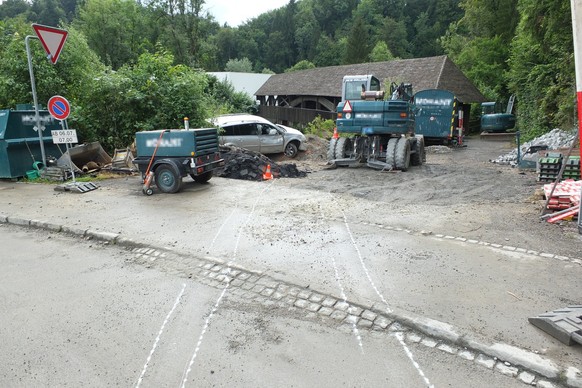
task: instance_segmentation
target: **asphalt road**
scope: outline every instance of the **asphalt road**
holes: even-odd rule
[[[157,272],[177,281],[163,295],[163,306],[153,321],[160,326],[184,282],[211,288],[203,314],[209,314],[228,282],[229,286],[214,316],[226,314],[224,307],[245,302],[245,315],[257,308],[267,322],[277,322],[280,316],[296,321],[297,330],[315,331],[307,324],[315,323],[332,329],[331,339],[340,327],[351,345],[361,352],[358,338],[381,334],[394,341],[394,332],[403,331],[411,349],[420,343],[442,356],[452,355],[480,367],[545,387],[547,381],[560,382],[572,387],[582,386],[582,347],[569,347],[529,323],[527,318],[569,305],[580,304],[582,265],[582,238],[567,229],[534,223],[525,227],[522,221],[537,217],[536,205],[527,199],[533,189],[530,175],[485,164],[486,149],[463,150],[444,156],[429,155],[426,166],[401,174],[381,173],[364,169],[320,170],[303,179],[278,179],[262,183],[216,178],[203,185],[188,180],[179,194],[143,196],[139,176],[100,181],[100,189],[83,194],[54,191],[51,185],[0,181],[0,224],[31,224],[37,228],[59,230],[80,239],[108,240],[122,247],[135,247],[123,260],[127,267]],[[447,382],[447,376],[436,373],[427,380]],[[458,161],[474,158],[461,170],[457,169]],[[450,195],[463,199],[452,207]]]
[[[519,387],[524,383],[488,367],[421,343],[405,332],[354,330],[348,325],[306,314],[298,310],[250,300],[234,290],[235,286],[212,287],[178,275],[134,263],[135,252],[97,241],[0,224],[0,246],[4,247],[0,260],[0,308],[2,323],[0,327],[0,387],[51,387],[82,386],[89,387],[132,386],[154,387],[185,386],[208,387],[381,387],[423,387],[427,386],[474,387]]]

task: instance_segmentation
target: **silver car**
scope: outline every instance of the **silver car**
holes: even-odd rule
[[[210,120],[213,124],[221,129],[219,132],[219,140],[221,145],[231,145],[265,154],[283,153],[288,157],[293,158],[297,156],[298,151],[306,151],[306,138],[300,131],[286,126],[275,124],[259,116],[244,114],[232,114],[228,115],[222,115]]]

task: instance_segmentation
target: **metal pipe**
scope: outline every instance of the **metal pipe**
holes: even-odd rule
[[[32,63],[32,59],[29,42],[29,38],[33,38],[38,39],[38,37],[32,36],[28,35],[30,36],[26,36],[25,41],[28,63],[28,65],[31,81],[33,100],[35,112],[36,127],[38,134],[41,152],[42,162],[45,167],[46,165],[46,157],[45,153],[43,135],[42,137],[43,126],[41,126],[39,110],[36,89],[35,80]]]

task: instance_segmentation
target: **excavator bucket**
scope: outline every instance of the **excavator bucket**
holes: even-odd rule
[[[65,168],[73,168],[76,173],[86,173],[101,169],[103,167],[112,164],[112,159],[105,151],[98,141],[90,143],[79,145],[71,148],[60,157],[57,161],[57,166]]]

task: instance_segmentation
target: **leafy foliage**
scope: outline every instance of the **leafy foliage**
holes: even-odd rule
[[[87,140],[99,140],[107,150],[111,150],[116,147],[130,145],[136,132],[164,128],[180,128],[184,117],[188,117],[192,127],[203,127],[209,125],[204,121],[209,115],[209,104],[204,93],[209,83],[205,74],[182,65],[173,65],[173,55],[164,52],[155,54],[144,53],[140,56],[136,65],[123,67],[117,71],[106,71],[94,80],[91,89],[92,93],[87,93],[80,102],[78,124]]]
[[[335,123],[333,120],[325,119],[324,120],[321,116],[317,116],[312,122],[308,123],[306,127],[303,131],[306,134],[312,134],[320,137],[330,139],[333,133],[335,127]]]
[[[32,34],[30,22],[66,27],[70,35],[57,67],[43,60],[43,50],[34,39],[30,42],[39,99],[41,104],[54,94],[66,95],[72,103],[74,123],[87,138],[102,141],[109,147],[125,146],[136,130],[181,125],[181,116],[188,115],[192,124],[204,124],[205,115],[235,111],[253,111],[255,101],[197,70],[278,73],[325,66],[447,54],[489,99],[504,102],[514,93],[517,97],[518,126],[527,138],[554,128],[572,126],[575,121],[575,83],[570,6],[568,1],[531,0],[290,0],[286,5],[253,18],[239,27],[220,26],[207,11],[203,0],[5,0],[0,5],[0,104],[9,107],[32,100],[24,37]]]

